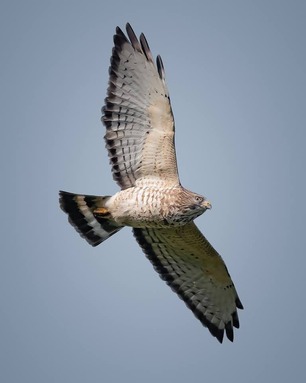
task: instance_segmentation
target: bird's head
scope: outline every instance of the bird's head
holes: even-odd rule
[[[212,207],[211,203],[203,196],[194,193],[193,199],[193,203],[191,206],[193,209],[201,211],[201,214],[205,212],[207,209],[211,209]]]
[[[184,195],[182,203],[182,206],[185,206],[183,214],[187,217],[192,220],[196,218],[202,214],[208,209],[211,209],[212,205],[211,204],[204,196],[188,191],[184,190]]]

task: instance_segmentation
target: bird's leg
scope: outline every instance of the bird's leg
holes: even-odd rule
[[[96,208],[93,212],[95,216],[102,218],[108,218],[110,215],[110,213],[108,209],[104,207],[98,207],[100,208]]]

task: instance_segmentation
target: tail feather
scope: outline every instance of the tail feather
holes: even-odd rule
[[[122,226],[120,226],[110,219],[110,215],[106,213],[105,204],[110,197],[105,197],[85,195],[79,195],[63,191],[59,191],[60,198],[59,200],[61,209],[68,214],[68,220],[81,236],[81,237],[85,238],[88,243],[93,246],[97,246],[122,228]],[[100,213],[102,210],[104,214]]]

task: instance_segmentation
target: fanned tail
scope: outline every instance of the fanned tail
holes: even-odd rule
[[[58,192],[60,196],[59,200],[61,209],[68,214],[69,220],[71,224],[83,238],[85,238],[88,243],[93,246],[97,246],[122,228],[112,220],[110,214],[105,207],[105,203],[111,197],[107,196],[103,196],[79,195],[63,191]]]

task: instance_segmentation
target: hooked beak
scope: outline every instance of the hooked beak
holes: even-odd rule
[[[203,206],[205,209],[211,209],[212,207],[211,203],[209,201],[205,200],[204,199]]]

